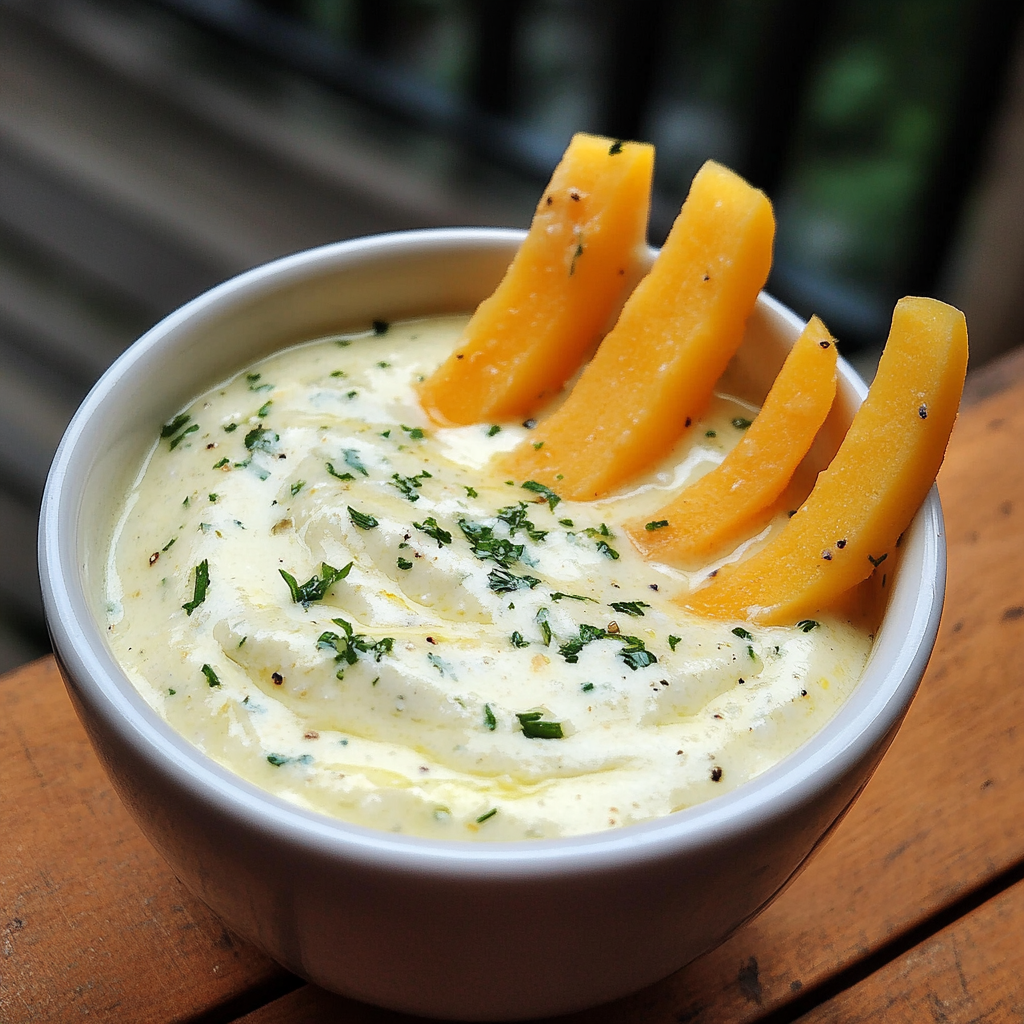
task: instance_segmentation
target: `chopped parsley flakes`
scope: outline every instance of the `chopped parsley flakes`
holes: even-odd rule
[[[195,568],[193,599],[181,606],[186,612],[188,616],[205,601],[206,595],[210,585],[209,566],[208,560],[204,559]]]
[[[355,664],[360,653],[371,654],[375,662],[379,663],[384,656],[392,653],[395,639],[387,636],[375,641],[363,634],[355,633],[351,623],[341,618],[335,618],[331,621],[340,627],[344,633],[340,634],[330,631],[323,631],[317,639],[317,649],[331,649],[335,651],[335,661],[349,665]],[[337,674],[340,679],[342,670]]]
[[[192,425],[187,427],[170,441],[170,449],[173,450],[178,447],[187,436],[199,430],[199,424],[193,423]]]
[[[392,475],[392,480],[393,484],[402,494],[406,498],[411,502],[415,502],[419,500],[419,494],[415,492],[422,486],[422,480],[431,478],[432,474],[424,470],[412,477],[404,477],[396,473]]]
[[[523,589],[532,589],[540,583],[539,579],[529,576],[518,577],[503,568],[494,568],[488,575],[488,585],[490,589],[498,593],[509,593]]]
[[[439,548],[446,544],[450,545],[452,541],[452,534],[439,526],[434,517],[427,517],[422,523],[416,522],[413,523],[414,528],[426,534],[437,541]]]
[[[345,449],[343,452],[344,463],[352,469],[364,476],[369,476],[368,471],[360,459],[358,451],[351,449]]]
[[[657,663],[657,657],[645,647],[644,641],[637,637],[611,632],[603,628],[584,623],[580,625],[578,635],[560,646],[559,653],[567,663],[577,664],[581,652],[586,645],[597,640],[610,639],[618,642],[623,645],[617,653],[630,669],[635,670]]]
[[[247,449],[251,451],[264,451],[269,452],[273,450],[273,445],[279,441],[279,435],[271,430],[262,427],[258,427],[249,431],[244,438],[244,444]]]
[[[375,528],[379,525],[378,520],[370,514],[360,512],[349,506],[347,508],[351,522],[358,528],[364,530],[369,530]]]
[[[350,562],[341,569],[336,569],[324,562],[321,566],[321,574],[315,574],[303,584],[298,584],[294,576],[282,569],[277,570],[288,585],[293,603],[299,603],[308,608],[309,604],[322,600],[334,583],[347,577],[354,563]]]
[[[621,601],[619,602],[611,602],[609,606],[618,612],[635,617],[643,617],[645,613],[642,609],[651,607],[650,604],[640,601]]]
[[[493,536],[493,527],[465,520],[459,520],[458,525],[469,543],[475,556],[481,560],[492,560],[507,569],[521,558],[525,549],[523,544],[514,544],[510,540]]]
[[[527,480],[520,486],[524,489],[537,493],[547,500],[550,510],[554,510],[561,500],[560,496],[546,486],[534,480]]]
[[[544,711],[529,711],[515,714],[520,723],[524,736],[531,739],[562,739],[564,735],[561,723],[556,721],[550,721],[544,720]]]
[[[164,425],[161,430],[160,436],[163,440],[174,436],[183,427],[192,419],[188,413],[180,413],[172,420]]]

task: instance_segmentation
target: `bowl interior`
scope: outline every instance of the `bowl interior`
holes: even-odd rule
[[[104,640],[104,574],[116,507],[133,482],[161,424],[198,395],[253,362],[289,344],[340,331],[366,329],[374,317],[390,320],[471,310],[496,285],[522,237],[521,231],[459,229],[381,236],[324,247],[256,269],[199,297],[159,324],[123,355],[93,389],[69,428],[51,470],[41,521],[40,560],[48,618],[55,645],[70,669],[149,736],[191,766],[197,778],[241,794],[278,817],[318,831],[354,835],[366,832],[295,808],[229,774],[178,737],[148,709],[115,662]],[[944,580],[941,513],[934,489],[905,538],[902,562],[884,621],[860,685],[829,725],[795,753],[762,776],[708,803],[657,821],[594,836],[530,843],[531,858],[595,845],[608,852],[670,830],[696,838],[706,828],[741,828],[742,816],[770,799],[800,800],[805,787],[827,785],[872,744],[883,743],[905,712],[926,662],[937,626]],[[794,314],[763,294],[748,325],[747,338],[723,379],[723,390],[760,402],[803,324]],[[825,466],[866,390],[856,374],[842,362],[839,397],[811,457]],[[395,851],[459,845],[383,834],[378,843]],[[494,847],[519,844],[473,845],[469,858],[481,862],[502,856]]]

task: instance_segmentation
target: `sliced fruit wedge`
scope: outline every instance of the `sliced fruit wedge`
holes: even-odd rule
[[[592,500],[620,487],[663,458],[704,409],[715,383],[742,340],[745,324],[770,269],[775,220],[767,197],[728,169],[709,161],[697,172],[684,205],[653,268],[628,299],[615,326],[606,337],[564,404],[506,459],[503,469],[516,478],[536,480],[575,500]]]
[[[808,499],[778,535],[754,555],[731,570],[726,566],[707,587],[680,597],[678,602],[698,614],[721,619],[742,619],[767,624],[790,623],[835,603],[845,591],[863,581],[883,563],[925,498],[940,467],[958,409],[967,366],[968,344],[965,318],[960,311],[935,299],[908,297],[896,304],[889,337],[874,381],[831,465],[821,473]]]
[[[824,324],[815,316],[796,341],[752,425],[720,465],[683,490],[674,500],[650,516],[626,525],[626,532],[645,558],[692,568],[708,561],[714,554],[756,532],[765,514],[784,492],[800,462],[808,452],[833,403],[836,389],[836,347]]]
[[[478,307],[453,354],[420,387],[420,400],[427,413],[438,423],[464,424],[529,416],[562,388],[596,346],[634,283],[645,250],[654,157],[652,146],[577,133],[572,140],[539,202],[529,233],[495,292]]]

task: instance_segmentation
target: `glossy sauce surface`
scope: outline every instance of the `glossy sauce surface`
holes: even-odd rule
[[[108,639],[121,664],[154,709],[209,756],[286,800],[354,823],[408,834],[468,840],[514,840],[594,832],[663,815],[723,793],[778,762],[826,723],[857,682],[871,645],[867,633],[833,617],[805,626],[754,628],[687,617],[670,599],[712,568],[691,574],[643,561],[618,524],[658,508],[687,481],[712,468],[736,441],[754,409],[719,396],[666,463],[624,495],[578,504],[495,475],[489,460],[530,436],[529,426],[508,423],[439,429],[426,422],[413,389],[452,349],[465,318],[394,323],[384,333],[323,339],[279,353],[197,399],[156,444],[116,524],[107,575]]]

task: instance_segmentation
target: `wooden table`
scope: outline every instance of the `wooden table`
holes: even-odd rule
[[[934,657],[906,723],[871,783],[828,845],[782,897],[724,945],[662,982],[631,997],[578,1016],[587,1022],[689,1024],[728,1022],[1003,1021],[1024,1019],[1024,607],[1024,382],[1024,353],[971,380],[968,397],[939,479],[948,527],[949,577],[946,608]],[[304,984],[225,929],[180,883],[132,823],[107,782],[71,709],[52,661],[45,658],[0,680],[0,1021],[170,1022],[272,1024],[395,1019],[399,1016],[335,997]]]

